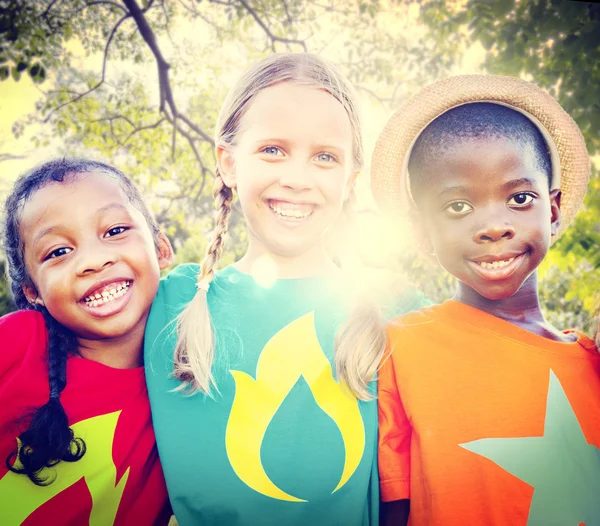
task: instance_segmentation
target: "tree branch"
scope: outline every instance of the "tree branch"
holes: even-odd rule
[[[114,115],[92,120],[91,123],[109,121],[111,124],[111,132],[112,130],[112,122],[115,120],[123,120],[131,126],[132,130],[121,143],[120,139],[116,135],[113,131],[113,135],[118,142],[123,146],[130,140],[132,136],[142,131],[150,129],[154,129],[161,125],[166,119],[165,117],[161,117],[159,120],[152,124],[139,126],[137,125],[127,117],[123,115]]]
[[[289,44],[295,44],[301,46],[306,53],[307,50],[306,43],[302,40],[279,37],[273,34],[269,28],[257,14],[255,10],[244,0],[238,0],[246,10],[263,30],[270,39],[272,44],[271,46],[273,51],[276,52],[275,46],[275,42],[279,42]]]
[[[85,92],[80,94],[76,97],[66,102],[61,104],[52,110],[50,112],[42,122],[47,123],[54,113],[58,111],[62,108],[68,105],[76,102],[97,89],[104,83],[109,49],[112,41],[120,25],[132,15],[126,14],[114,26],[107,40],[104,51],[102,71],[101,80],[94,86]]]
[[[39,18],[46,18],[46,20],[48,20],[47,17],[50,11],[56,3],[57,3],[61,0],[52,0],[48,6],[40,16]]]
[[[4,162],[6,161],[13,160],[23,159],[26,157],[23,155],[16,155],[8,153],[0,153],[0,162]]]

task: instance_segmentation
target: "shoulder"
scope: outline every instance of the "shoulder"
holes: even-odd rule
[[[183,264],[178,266],[161,279],[160,287],[164,289],[186,288],[191,286],[195,288],[196,278],[200,268],[198,264]]]
[[[190,301],[193,297],[196,291],[196,276],[199,270],[199,266],[194,264],[184,264],[178,266],[160,281],[159,288],[153,305],[153,309],[165,304],[170,305],[184,304]]]
[[[438,333],[442,328],[450,323],[450,318],[445,311],[444,304],[440,305],[432,305],[397,316],[388,322],[388,334],[392,342],[396,339],[423,339],[431,335],[432,328]]]
[[[34,332],[42,331],[45,333],[46,329],[44,319],[41,313],[33,310],[22,310],[10,313],[0,318],[0,337],[11,337],[11,342],[29,341]]]
[[[432,305],[419,290],[401,274],[393,271],[377,269],[369,272],[368,286],[371,290],[372,296],[382,309],[385,317],[390,319],[396,316]]]
[[[22,310],[5,315],[0,320],[0,339],[2,351],[0,354],[0,375],[5,372],[16,363],[20,362],[27,353],[32,352],[41,353],[45,352],[47,343],[47,332],[44,319],[41,313],[31,310]]]

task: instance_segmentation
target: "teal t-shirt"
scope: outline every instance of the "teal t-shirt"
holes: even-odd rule
[[[190,396],[174,390],[181,384],[171,377],[175,339],[175,318],[196,292],[197,265],[181,265],[162,280],[147,323],[145,342],[146,375],[157,442],[171,502],[179,525],[255,526],[259,525],[374,526],[378,524],[379,488],[377,472],[377,401],[358,401],[336,381],[332,364],[335,332],[348,314],[343,282],[334,274],[314,278],[278,280],[269,288],[260,287],[251,276],[230,267],[218,272],[208,291],[208,303],[215,334],[215,356],[213,372],[217,387],[211,397],[200,394]],[[394,310],[399,314],[426,304],[421,294],[408,288]]]

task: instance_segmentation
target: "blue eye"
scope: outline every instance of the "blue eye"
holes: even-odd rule
[[[116,226],[118,227],[114,227],[107,231],[106,236],[107,237],[113,237],[122,233],[128,230],[128,228],[123,226]]]
[[[335,162],[336,158],[332,155],[328,153],[321,153],[316,156],[316,160],[320,162],[324,162],[326,163],[331,162]]]
[[[460,216],[464,215],[474,209],[471,205],[464,201],[457,201],[449,204],[445,209],[448,214],[452,216]]]
[[[62,256],[66,255],[72,251],[72,249],[67,247],[61,247],[54,250],[47,255],[44,259],[45,260],[62,257]]]
[[[529,193],[520,193],[511,197],[508,202],[508,206],[518,207],[516,208],[526,207],[533,202],[536,196]]]
[[[266,153],[268,155],[275,156],[279,156],[277,155],[282,154],[281,150],[278,147],[274,146],[267,146],[261,150],[262,153]]]

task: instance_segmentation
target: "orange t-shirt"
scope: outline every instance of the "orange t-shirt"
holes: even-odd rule
[[[392,353],[379,374],[379,411],[380,425],[379,464],[382,499],[386,501],[410,499],[411,504],[409,524],[413,526],[495,525],[526,526],[600,526],[600,355],[593,341],[581,334],[574,343],[562,343],[546,339],[484,312],[454,301],[400,317],[389,328]]]

